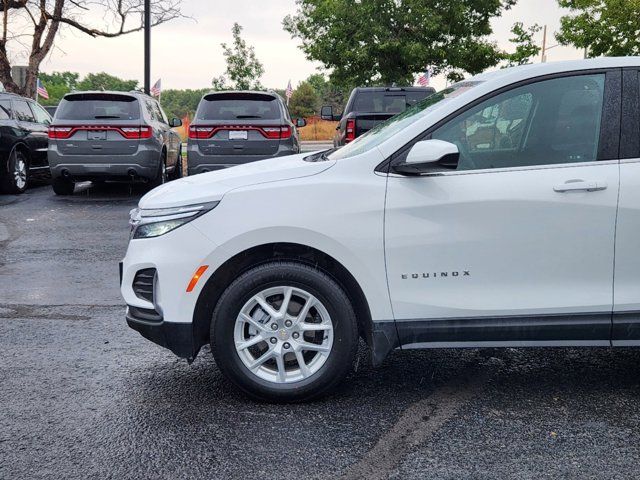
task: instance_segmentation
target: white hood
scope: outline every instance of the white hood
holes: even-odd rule
[[[220,201],[226,192],[238,188],[258,184],[304,177],[314,175],[322,172],[334,165],[335,161],[308,162],[302,159],[313,153],[306,153],[274,158],[250,163],[175,180],[154,189],[142,197],[139,203],[139,208],[168,208],[183,205],[189,205],[203,202]]]

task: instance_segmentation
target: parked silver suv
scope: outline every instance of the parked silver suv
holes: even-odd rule
[[[180,136],[171,128],[180,126],[182,121],[174,118],[170,123],[157,100],[140,92],[80,92],[67,94],[58,107],[49,130],[48,158],[51,170],[54,192],[59,195],[69,195],[73,193],[75,182],[89,180],[126,180],[146,182],[152,187],[182,176],[181,147]]]
[[[189,129],[188,152],[187,158],[189,175],[210,171],[263,159],[299,153],[300,145],[297,129],[306,125],[304,118],[293,122],[286,105],[280,96],[275,92],[251,91],[225,91],[206,94],[200,101],[195,118]]]

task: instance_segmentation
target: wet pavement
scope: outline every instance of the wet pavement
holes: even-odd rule
[[[97,188],[86,188],[70,198],[55,197],[49,186],[32,188],[23,196],[0,196],[0,478],[155,478],[379,478],[410,479],[637,478],[640,450],[640,350],[566,349],[449,350],[393,353],[380,368],[372,368],[365,346],[360,349],[357,370],[334,396],[313,403],[290,406],[255,403],[236,391],[221,375],[206,347],[192,366],[147,341],[125,325],[123,304],[119,295],[117,261],[126,253],[128,212],[140,198],[141,190],[110,184]]]

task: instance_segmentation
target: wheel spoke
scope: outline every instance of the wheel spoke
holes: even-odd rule
[[[254,319],[248,315],[241,313],[240,316],[241,317],[243,321],[250,324],[260,331],[265,331],[265,326]]]
[[[269,350],[255,360],[250,364],[249,363],[248,367],[250,370],[254,370],[261,366],[264,362],[270,359],[273,355],[273,350]]]
[[[330,347],[323,345],[306,342],[302,341],[301,343],[299,340],[298,344],[298,348],[301,350],[315,351],[319,352],[326,353],[330,351]]]
[[[260,296],[256,296],[255,299],[258,304],[265,313],[270,316],[273,317],[278,315],[278,313],[265,299]]]
[[[304,357],[301,350],[296,350],[295,353],[296,359],[300,369],[301,373],[304,378],[309,377],[310,373],[309,369],[305,362]]]
[[[287,287],[285,291],[284,296],[279,312],[282,316],[283,315],[287,313],[289,305],[292,295],[293,291],[293,287]]]
[[[283,382],[285,381],[286,377],[286,373],[284,360],[284,356],[282,354],[278,354],[275,356],[278,372],[278,381],[282,383]]]
[[[297,323],[304,323],[304,321],[310,310],[314,305],[316,301],[315,297],[311,296],[309,296],[306,301],[304,305],[300,311],[296,319]]]
[[[250,347],[262,342],[265,341],[262,335],[258,334],[243,342],[239,343],[236,344],[236,349],[239,350],[243,350]]]
[[[300,329],[304,331],[322,331],[331,330],[332,328],[333,327],[329,324],[323,323],[318,324],[301,322],[299,325]]]

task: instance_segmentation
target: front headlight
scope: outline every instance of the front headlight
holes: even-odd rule
[[[131,210],[129,223],[131,228],[130,236],[132,239],[149,238],[160,236],[165,234],[191,221],[216,207],[219,201],[192,205],[168,208],[152,209],[142,209],[138,208]]]

